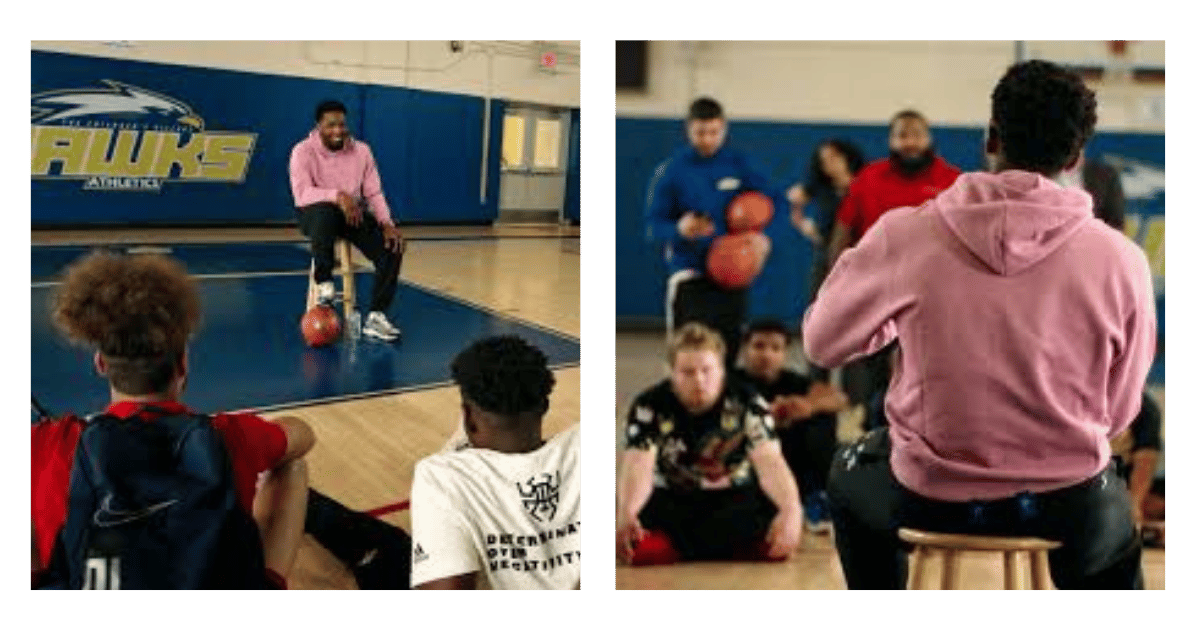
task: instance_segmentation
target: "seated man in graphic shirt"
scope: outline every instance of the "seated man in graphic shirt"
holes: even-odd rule
[[[797,485],[784,459],[767,405],[749,384],[732,375],[727,380],[724,366],[725,346],[719,333],[699,323],[688,323],[677,332],[670,347],[671,377],[639,395],[631,407],[626,430],[627,442],[618,489],[617,556],[634,565],[662,564],[692,560],[781,560],[787,558],[800,542],[801,510]]]

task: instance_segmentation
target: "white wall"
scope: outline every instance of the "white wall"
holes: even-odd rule
[[[732,119],[850,122],[880,123],[902,108],[913,107],[925,113],[935,124],[979,126],[987,122],[992,87],[1015,58],[1015,42],[650,42],[648,53],[648,88],[644,94],[617,93],[617,115],[641,117],[681,117],[689,101],[697,95],[711,95],[721,101]],[[1159,109],[1165,92],[1162,86],[1132,86],[1123,90],[1104,82],[1093,86],[1100,100],[1100,128],[1162,131],[1163,124]],[[1038,57],[1062,62],[1103,63],[1109,58],[1104,42],[1027,42],[1026,58]],[[1162,41],[1131,43],[1129,57],[1135,65],[1165,67],[1165,45]]]
[[[481,96],[489,94],[498,98],[544,105],[578,107],[580,103],[579,43],[566,41],[532,42],[464,41],[462,52],[452,52],[448,41],[337,41],[316,42],[222,41],[34,42],[31,49],[155,62],[397,86]],[[559,66],[552,72],[541,69],[539,62],[542,51],[555,51]]]

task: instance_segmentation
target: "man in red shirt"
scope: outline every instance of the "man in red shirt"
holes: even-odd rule
[[[936,155],[928,122],[922,114],[913,110],[904,110],[893,116],[890,124],[889,157],[872,162],[856,174],[839,208],[829,248],[829,269],[844,250],[856,244],[884,213],[896,208],[921,205],[952,185],[962,171]],[[843,370],[843,387],[853,404],[866,404],[865,430],[882,424],[882,398],[890,379],[889,359],[893,347],[888,347],[875,354],[849,364]]]
[[[839,208],[830,246],[830,268],[845,248],[856,243],[885,212],[900,207],[919,206],[952,185],[962,171],[936,155],[928,123],[922,114],[913,110],[904,110],[891,119],[889,141],[890,157],[871,162],[857,174]]]
[[[109,381],[112,399],[107,414],[150,422],[159,417],[192,413],[180,401],[188,377],[187,343],[200,319],[199,299],[192,280],[180,264],[161,256],[94,253],[70,267],[57,293],[53,314],[55,323],[67,337],[95,348],[95,370]],[[303,458],[316,442],[313,432],[303,421],[291,417],[270,421],[251,414],[215,414],[211,420],[228,450],[238,504],[255,519],[261,536],[268,580],[284,589],[304,532],[309,477]],[[49,564],[55,543],[67,520],[71,472],[77,444],[86,421],[73,415],[54,420],[42,420],[32,426],[32,510],[34,583]]]

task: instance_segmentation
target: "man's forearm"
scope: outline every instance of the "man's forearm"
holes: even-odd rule
[[[759,448],[768,449],[751,458],[762,490],[781,512],[799,509],[800,505],[799,491],[795,480],[777,444],[773,447],[765,446]]]
[[[848,402],[845,395],[833,387],[823,383],[815,383],[806,398],[816,413],[835,413],[840,411],[848,406]]]
[[[1132,455],[1132,465],[1130,475],[1130,494],[1133,499],[1140,502],[1148,495],[1157,468],[1158,452],[1150,449],[1136,450]]]
[[[627,452],[624,458],[618,492],[618,508],[621,518],[636,518],[649,500],[653,490],[654,479],[653,474],[654,452],[635,449]]]
[[[828,255],[828,264],[831,269],[842,253],[849,247],[851,239],[851,235],[848,229],[840,223],[836,223],[832,234],[830,240]]]

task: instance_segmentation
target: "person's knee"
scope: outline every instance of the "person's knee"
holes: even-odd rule
[[[303,485],[306,489],[308,485],[309,473],[307,464],[304,458],[300,457],[283,464],[275,470],[275,474],[281,475],[281,480],[291,484]]]
[[[329,234],[339,226],[342,219],[341,209],[334,203],[322,202],[305,207],[302,211],[306,219],[305,223],[308,227],[308,231],[311,235],[315,233],[323,235]]]
[[[331,202],[318,202],[305,207],[301,210],[304,212],[313,212],[317,215],[340,214],[342,209],[335,203]]]

